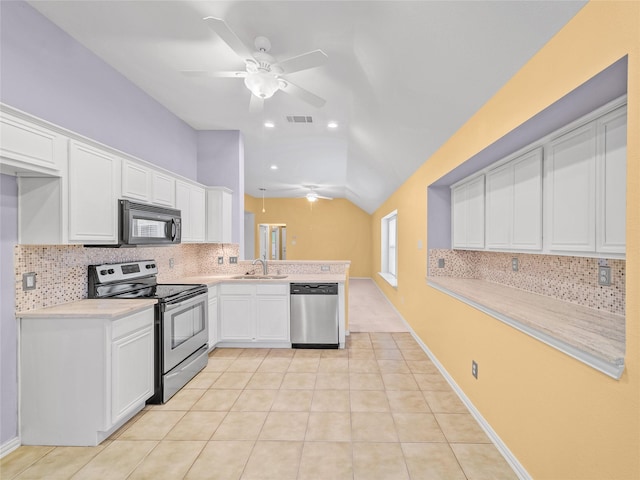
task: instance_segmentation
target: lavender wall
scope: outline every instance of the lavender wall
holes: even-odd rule
[[[13,262],[13,251],[18,239],[17,226],[17,185],[16,178],[0,174],[0,291],[1,295],[0,310],[0,350],[1,354],[0,363],[0,446],[18,436],[17,425],[18,414],[17,409],[17,326],[14,313],[15,309],[15,300]]]
[[[233,190],[233,217],[232,242],[240,244],[240,253],[243,257],[244,241],[244,147],[241,133],[236,130],[231,131],[200,131],[197,135],[197,147],[198,151],[197,164],[197,178],[200,183],[212,186],[223,186]]]
[[[197,175],[197,150],[196,131],[182,121],[26,3],[21,1],[0,1],[0,39],[2,46],[0,61],[0,100],[9,105],[194,180]]]
[[[197,179],[197,135],[195,131],[27,4],[21,1],[0,1],[0,38],[2,53],[0,57],[0,100],[4,103],[192,179]],[[0,388],[0,446],[17,436],[17,368],[16,364],[17,346],[16,324],[14,316],[15,300],[12,267],[13,261],[12,250],[17,241],[17,190],[14,178],[2,176],[2,206],[0,221],[2,228],[1,259],[0,272],[2,276],[0,322],[1,343],[0,360],[1,367]]]

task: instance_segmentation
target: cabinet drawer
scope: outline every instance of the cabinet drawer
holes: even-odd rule
[[[289,284],[257,284],[257,295],[287,295],[289,291]]]
[[[251,295],[255,294],[255,285],[239,284],[221,284],[219,292],[222,295],[228,294],[235,295]]]
[[[149,307],[149,308],[132,315],[113,321],[112,326],[112,339],[114,340],[120,338],[145,327],[153,326],[154,316],[153,307]]]

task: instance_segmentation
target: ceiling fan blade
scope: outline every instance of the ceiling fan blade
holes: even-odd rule
[[[249,109],[250,113],[261,113],[263,110],[264,104],[264,100],[252,94],[250,96],[250,100]]]
[[[247,73],[246,71],[220,71],[216,72],[200,71],[182,71],[181,73],[186,76],[191,77],[198,77],[221,78],[242,78],[246,77]]]
[[[211,29],[244,61],[251,60],[253,59],[253,54],[228,26],[224,20],[210,16],[203,19]]]
[[[311,52],[310,52],[293,57],[277,63],[276,65],[280,67],[284,74],[292,73],[324,65],[329,57],[321,50],[316,50]]]
[[[281,87],[282,91],[286,93],[296,97],[320,109],[326,102],[326,100],[292,83],[288,80],[285,80],[286,85]]]

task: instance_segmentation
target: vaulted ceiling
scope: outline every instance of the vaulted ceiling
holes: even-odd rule
[[[241,130],[245,144],[245,192],[258,197],[264,187],[266,197],[303,196],[312,186],[318,194],[346,198],[370,214],[396,189],[585,5],[586,1],[161,1],[47,1],[29,1],[30,4],[192,127],[199,130]],[[244,62],[202,19],[207,16],[220,17],[247,47],[253,48],[256,36],[266,36],[273,44],[269,53],[279,61],[320,48],[329,57],[325,65],[287,75],[288,80],[327,100],[320,109],[281,91],[265,101],[261,112],[249,111],[250,93],[240,78],[189,77],[180,72],[189,70],[212,71],[244,70]],[[288,123],[286,116],[309,116],[312,123]],[[339,125],[333,130],[326,126],[331,120]],[[264,127],[265,120],[275,123],[273,128]]]

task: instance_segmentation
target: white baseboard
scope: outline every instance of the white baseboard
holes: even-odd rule
[[[0,445],[0,459],[4,457],[15,450],[21,446],[21,442],[20,437],[16,437]]]
[[[443,376],[461,400],[465,405],[495,446],[515,472],[519,479],[524,480],[531,480],[532,478],[526,470],[484,418],[446,370],[427,346],[419,337],[404,318],[375,283],[383,296],[406,326],[409,332],[438,369]]]

